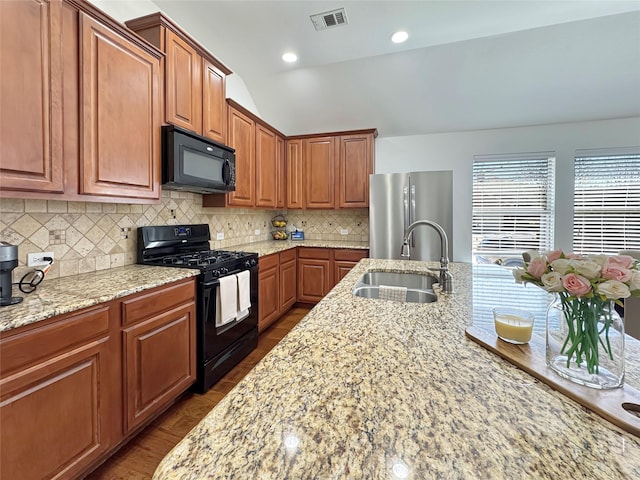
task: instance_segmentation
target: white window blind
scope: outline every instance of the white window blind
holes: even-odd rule
[[[615,254],[622,250],[640,250],[640,148],[607,154],[600,152],[577,151],[575,161],[574,220],[573,234],[574,238],[573,248],[575,252],[586,254]]]
[[[483,156],[475,156],[473,166],[472,232],[474,261],[481,263],[501,263],[510,258],[520,261],[522,252],[527,249],[546,250],[551,249],[553,241],[555,157],[551,151],[531,154]]]

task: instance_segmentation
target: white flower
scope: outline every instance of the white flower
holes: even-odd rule
[[[592,260],[571,260],[571,264],[577,273],[589,279],[593,279],[599,276],[602,267],[603,266]]]
[[[523,278],[522,278],[525,273],[525,270],[523,269],[514,269],[513,272],[512,272],[515,279],[516,283],[523,283]]]
[[[587,260],[592,261],[603,267],[608,260],[610,258],[606,255],[588,255],[586,258]]]
[[[629,289],[632,291],[640,290],[640,271],[636,270],[632,270],[631,277],[628,283],[629,285]]]
[[[551,264],[553,271],[557,272],[563,275],[567,273],[569,270],[571,266],[571,260],[562,258],[560,259],[554,260]]]
[[[560,292],[564,290],[562,279],[562,275],[558,272],[550,272],[542,275],[541,280],[546,290],[550,292]]]
[[[596,292],[599,294],[604,295],[611,300],[630,297],[631,293],[628,286],[622,282],[615,280],[608,280],[596,286]]]

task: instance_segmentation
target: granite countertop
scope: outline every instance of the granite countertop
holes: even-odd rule
[[[2,307],[0,321],[0,332],[28,325],[58,315],[78,310],[148,289],[197,275],[200,271],[191,269],[137,265],[131,265],[102,271],[52,279],[45,278],[35,291],[29,294],[24,294],[14,287],[14,296],[21,296],[25,299],[20,303],[12,306]]]
[[[370,270],[423,272],[436,265],[420,262],[364,259],[162,460],[153,479],[331,479],[516,478],[591,479],[640,478],[640,439],[628,434],[465,337],[465,327],[482,316],[481,307],[498,288],[490,273],[480,282],[469,264],[450,264],[457,292],[448,296],[438,292],[438,301],[430,304],[403,303],[354,297],[351,292],[360,275]],[[627,353],[627,384],[640,388],[640,353],[636,343]],[[505,290],[503,295],[513,303],[520,298]]]
[[[247,244],[243,244],[225,248],[227,250],[237,250],[258,253],[259,257],[298,247],[315,247],[334,248],[357,249],[369,249],[369,242],[342,241],[320,240],[304,240],[300,241],[284,240],[272,240]]]
[[[24,294],[14,287],[14,296],[21,296],[25,299],[20,304],[4,307],[0,310],[0,332],[24,326],[62,314],[88,307],[158,286],[199,274],[199,270],[153,266],[131,265],[112,269],[53,279],[46,278],[38,287],[35,292]],[[269,241],[226,247],[225,250],[256,252],[260,257],[299,246],[368,249],[368,243],[334,241],[306,240],[304,241]]]

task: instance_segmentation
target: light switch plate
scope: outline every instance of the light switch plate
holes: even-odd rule
[[[224,232],[217,232],[216,235],[216,240],[224,240]]]
[[[347,235],[349,233],[348,229],[341,229],[340,232],[341,235]]]
[[[261,231],[260,229],[255,229],[254,234],[256,235],[260,235]]]

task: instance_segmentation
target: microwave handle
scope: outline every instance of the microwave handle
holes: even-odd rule
[[[231,181],[231,170],[230,163],[228,159],[225,159],[224,162],[222,169],[222,175],[225,185],[229,185]]]

